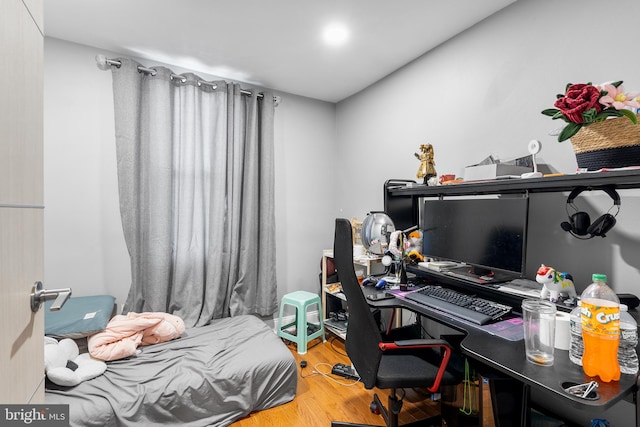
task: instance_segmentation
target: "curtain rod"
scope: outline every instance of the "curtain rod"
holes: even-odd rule
[[[99,68],[102,70],[107,70],[110,66],[114,66],[118,68],[122,65],[121,61],[106,58],[104,55],[98,54],[95,58]],[[156,69],[139,66],[137,68],[139,72],[144,72],[153,76],[157,73]],[[206,85],[210,86],[214,89],[218,88],[215,83],[202,80],[198,80],[197,85]],[[170,76],[173,79],[178,79],[185,83],[186,79],[184,76],[171,73]],[[253,92],[245,89],[241,89],[240,92],[244,95],[252,96]],[[281,97],[275,96],[273,98],[276,106],[278,105]],[[256,95],[258,99],[262,99],[265,96],[261,93],[257,93]]]

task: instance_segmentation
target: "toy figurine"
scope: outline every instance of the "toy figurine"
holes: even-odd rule
[[[415,157],[420,160],[420,165],[418,171],[416,175],[417,178],[423,178],[424,184],[428,184],[429,179],[433,177],[437,176],[435,168],[434,156],[434,152],[433,148],[431,144],[421,144],[420,146],[421,154],[414,153]]]
[[[543,284],[543,288],[541,292],[541,299],[548,299],[552,302],[557,302],[561,293],[566,293],[569,298],[577,298],[577,295],[571,275],[565,272],[559,273],[554,269],[543,264],[542,263],[537,272],[536,279],[538,283]]]
[[[418,262],[423,262],[424,258],[422,254],[422,247],[423,235],[421,230],[414,230],[409,233],[407,237],[408,244],[406,249],[407,257],[412,264],[418,264]]]

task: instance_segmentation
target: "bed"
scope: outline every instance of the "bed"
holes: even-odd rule
[[[144,347],[138,356],[107,362],[107,370],[103,375],[69,388],[61,387],[48,382],[45,397],[46,404],[69,404],[71,426],[127,426],[131,425],[200,426],[226,426],[252,412],[266,409],[291,401],[295,396],[297,381],[297,367],[292,353],[263,321],[253,316],[247,315],[217,320],[207,326],[188,329],[176,340]]]

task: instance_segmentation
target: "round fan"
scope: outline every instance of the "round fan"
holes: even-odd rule
[[[362,243],[366,250],[374,254],[380,255],[384,255],[388,248],[390,235],[395,229],[394,223],[389,216],[382,212],[370,212],[363,221],[361,234],[362,238]]]

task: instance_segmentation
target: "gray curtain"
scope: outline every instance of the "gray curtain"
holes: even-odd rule
[[[183,317],[187,326],[202,326],[212,319],[245,314],[272,315],[277,309],[275,255],[273,124],[274,108],[273,94],[265,92],[262,100],[242,94],[239,85],[218,81],[215,90],[211,85],[198,83],[203,79],[190,73],[172,79],[172,70],[155,66],[155,76],[138,70],[139,63],[120,58],[122,66],[112,68],[113,79],[120,208],[125,238],[131,259],[132,281],[124,312],[163,311]]]

